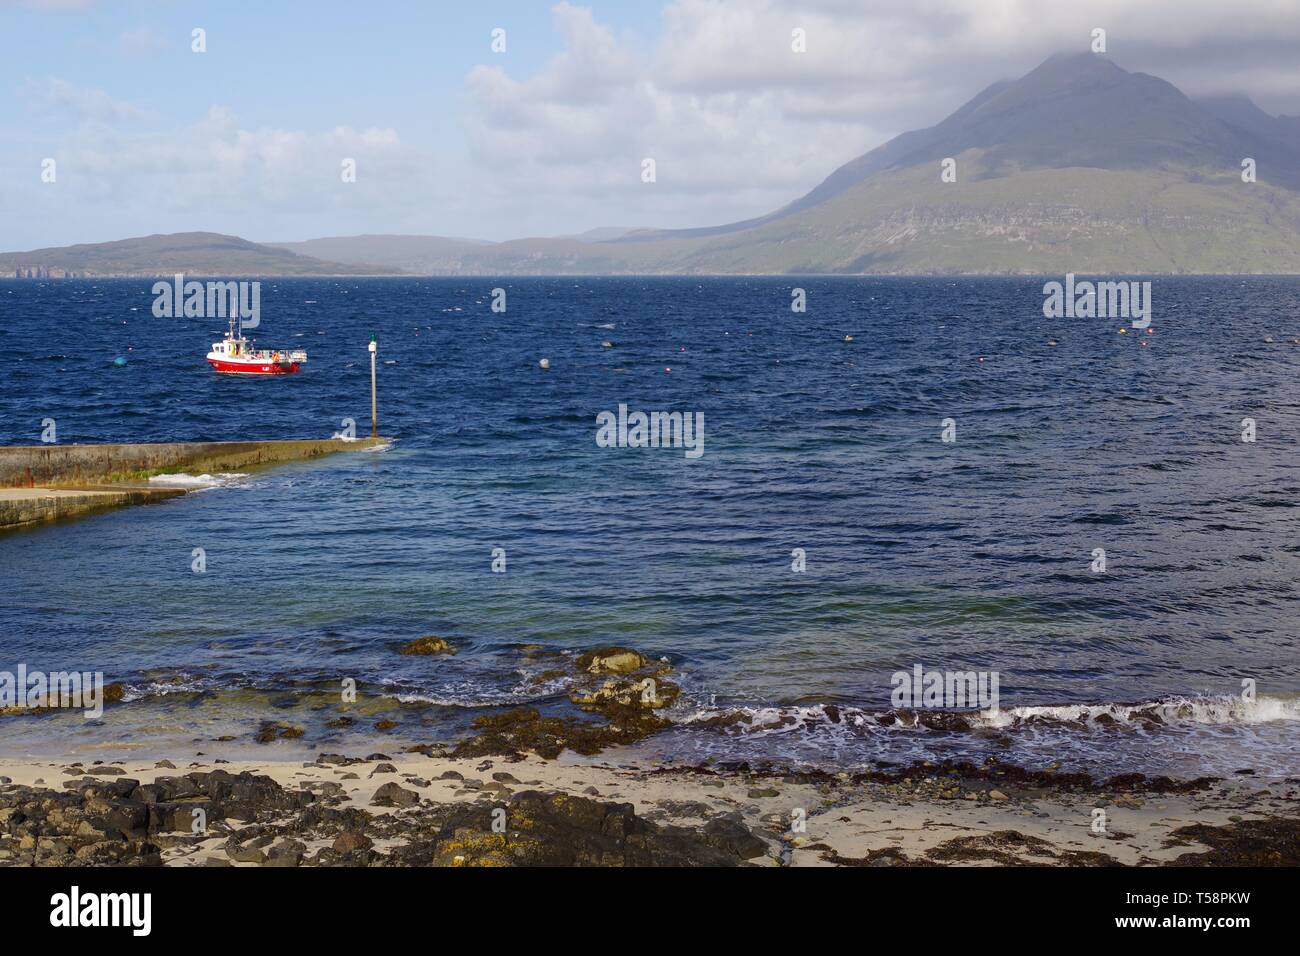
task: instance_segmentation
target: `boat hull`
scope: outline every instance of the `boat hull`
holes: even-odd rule
[[[242,362],[208,358],[209,365],[218,373],[234,375],[267,376],[283,375],[297,373],[300,369],[300,363],[296,362]]]

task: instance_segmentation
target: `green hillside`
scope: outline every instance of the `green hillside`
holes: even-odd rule
[[[393,274],[401,271],[391,266],[352,264],[324,261],[221,234],[196,232],[134,238],[108,242],[0,254],[0,277],[13,275],[17,269],[30,270],[43,269],[59,273],[72,272],[89,276],[153,276],[180,273],[198,276],[378,274]]]

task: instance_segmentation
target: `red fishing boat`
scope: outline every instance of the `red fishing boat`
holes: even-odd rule
[[[307,361],[307,353],[302,350],[276,350],[251,348],[242,331],[242,321],[236,306],[232,311],[228,333],[221,342],[215,342],[206,357],[210,365],[219,373],[245,375],[279,375],[297,373],[301,365]]]

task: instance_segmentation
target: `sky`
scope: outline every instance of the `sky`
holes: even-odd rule
[[[934,124],[992,82],[1022,75],[1054,52],[1089,49],[1094,27],[1106,29],[1107,54],[1121,66],[1166,78],[1191,96],[1244,93],[1272,114],[1300,115],[1300,0],[774,0],[370,1],[0,0],[0,252],[169,232],[214,231],[270,242],[374,232],[498,239],[576,234],[595,227],[687,227],[717,224],[771,212],[815,186],[836,167],[906,130]],[[644,159],[654,159],[654,182],[643,181]],[[344,160],[355,161],[355,181],[344,182]],[[203,30],[206,51],[194,51],[194,30]],[[51,158],[55,181],[42,181]]]

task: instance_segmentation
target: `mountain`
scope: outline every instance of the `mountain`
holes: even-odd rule
[[[808,194],[763,217],[706,228],[628,231],[605,237],[529,239],[473,246],[440,240],[438,260],[418,267],[437,274],[732,273],[1138,273],[1300,273],[1300,119],[1268,115],[1243,96],[1195,103],[1166,80],[1125,70],[1103,56],[1055,55],[1018,80],[994,83],[936,126],[903,134],[838,168]],[[330,247],[332,258],[416,266],[411,260],[386,259],[373,246]],[[1257,182],[1243,183],[1241,162],[1248,157],[1256,161]],[[957,182],[941,182],[940,162],[955,159]]]
[[[521,239],[496,243],[426,236],[361,236],[248,246],[285,259],[260,262],[281,274],[309,274],[305,268],[374,273],[386,270],[440,275],[649,274],[840,274],[1300,273],[1300,118],[1272,116],[1241,95],[1194,102],[1164,79],[1123,69],[1102,55],[1053,55],[1021,79],[993,84],[935,126],[903,134],[839,167],[809,193],[766,215],[713,227],[675,230],[601,229],[575,236]],[[1242,161],[1254,159],[1257,182],[1242,181]],[[956,182],[941,180],[941,162],[955,160]],[[139,271],[171,272],[144,257]]]
[[[197,276],[394,274],[401,271],[389,265],[347,264],[323,260],[217,233],[194,232],[133,238],[108,242],[0,254],[0,277],[14,275],[16,270],[46,270],[55,274],[72,273],[96,276],[154,276],[181,273]]]
[[[1275,139],[1286,143],[1295,148],[1300,148],[1300,117],[1274,116],[1265,112],[1244,95],[1230,95],[1200,100],[1199,104],[1228,125],[1264,138]]]

